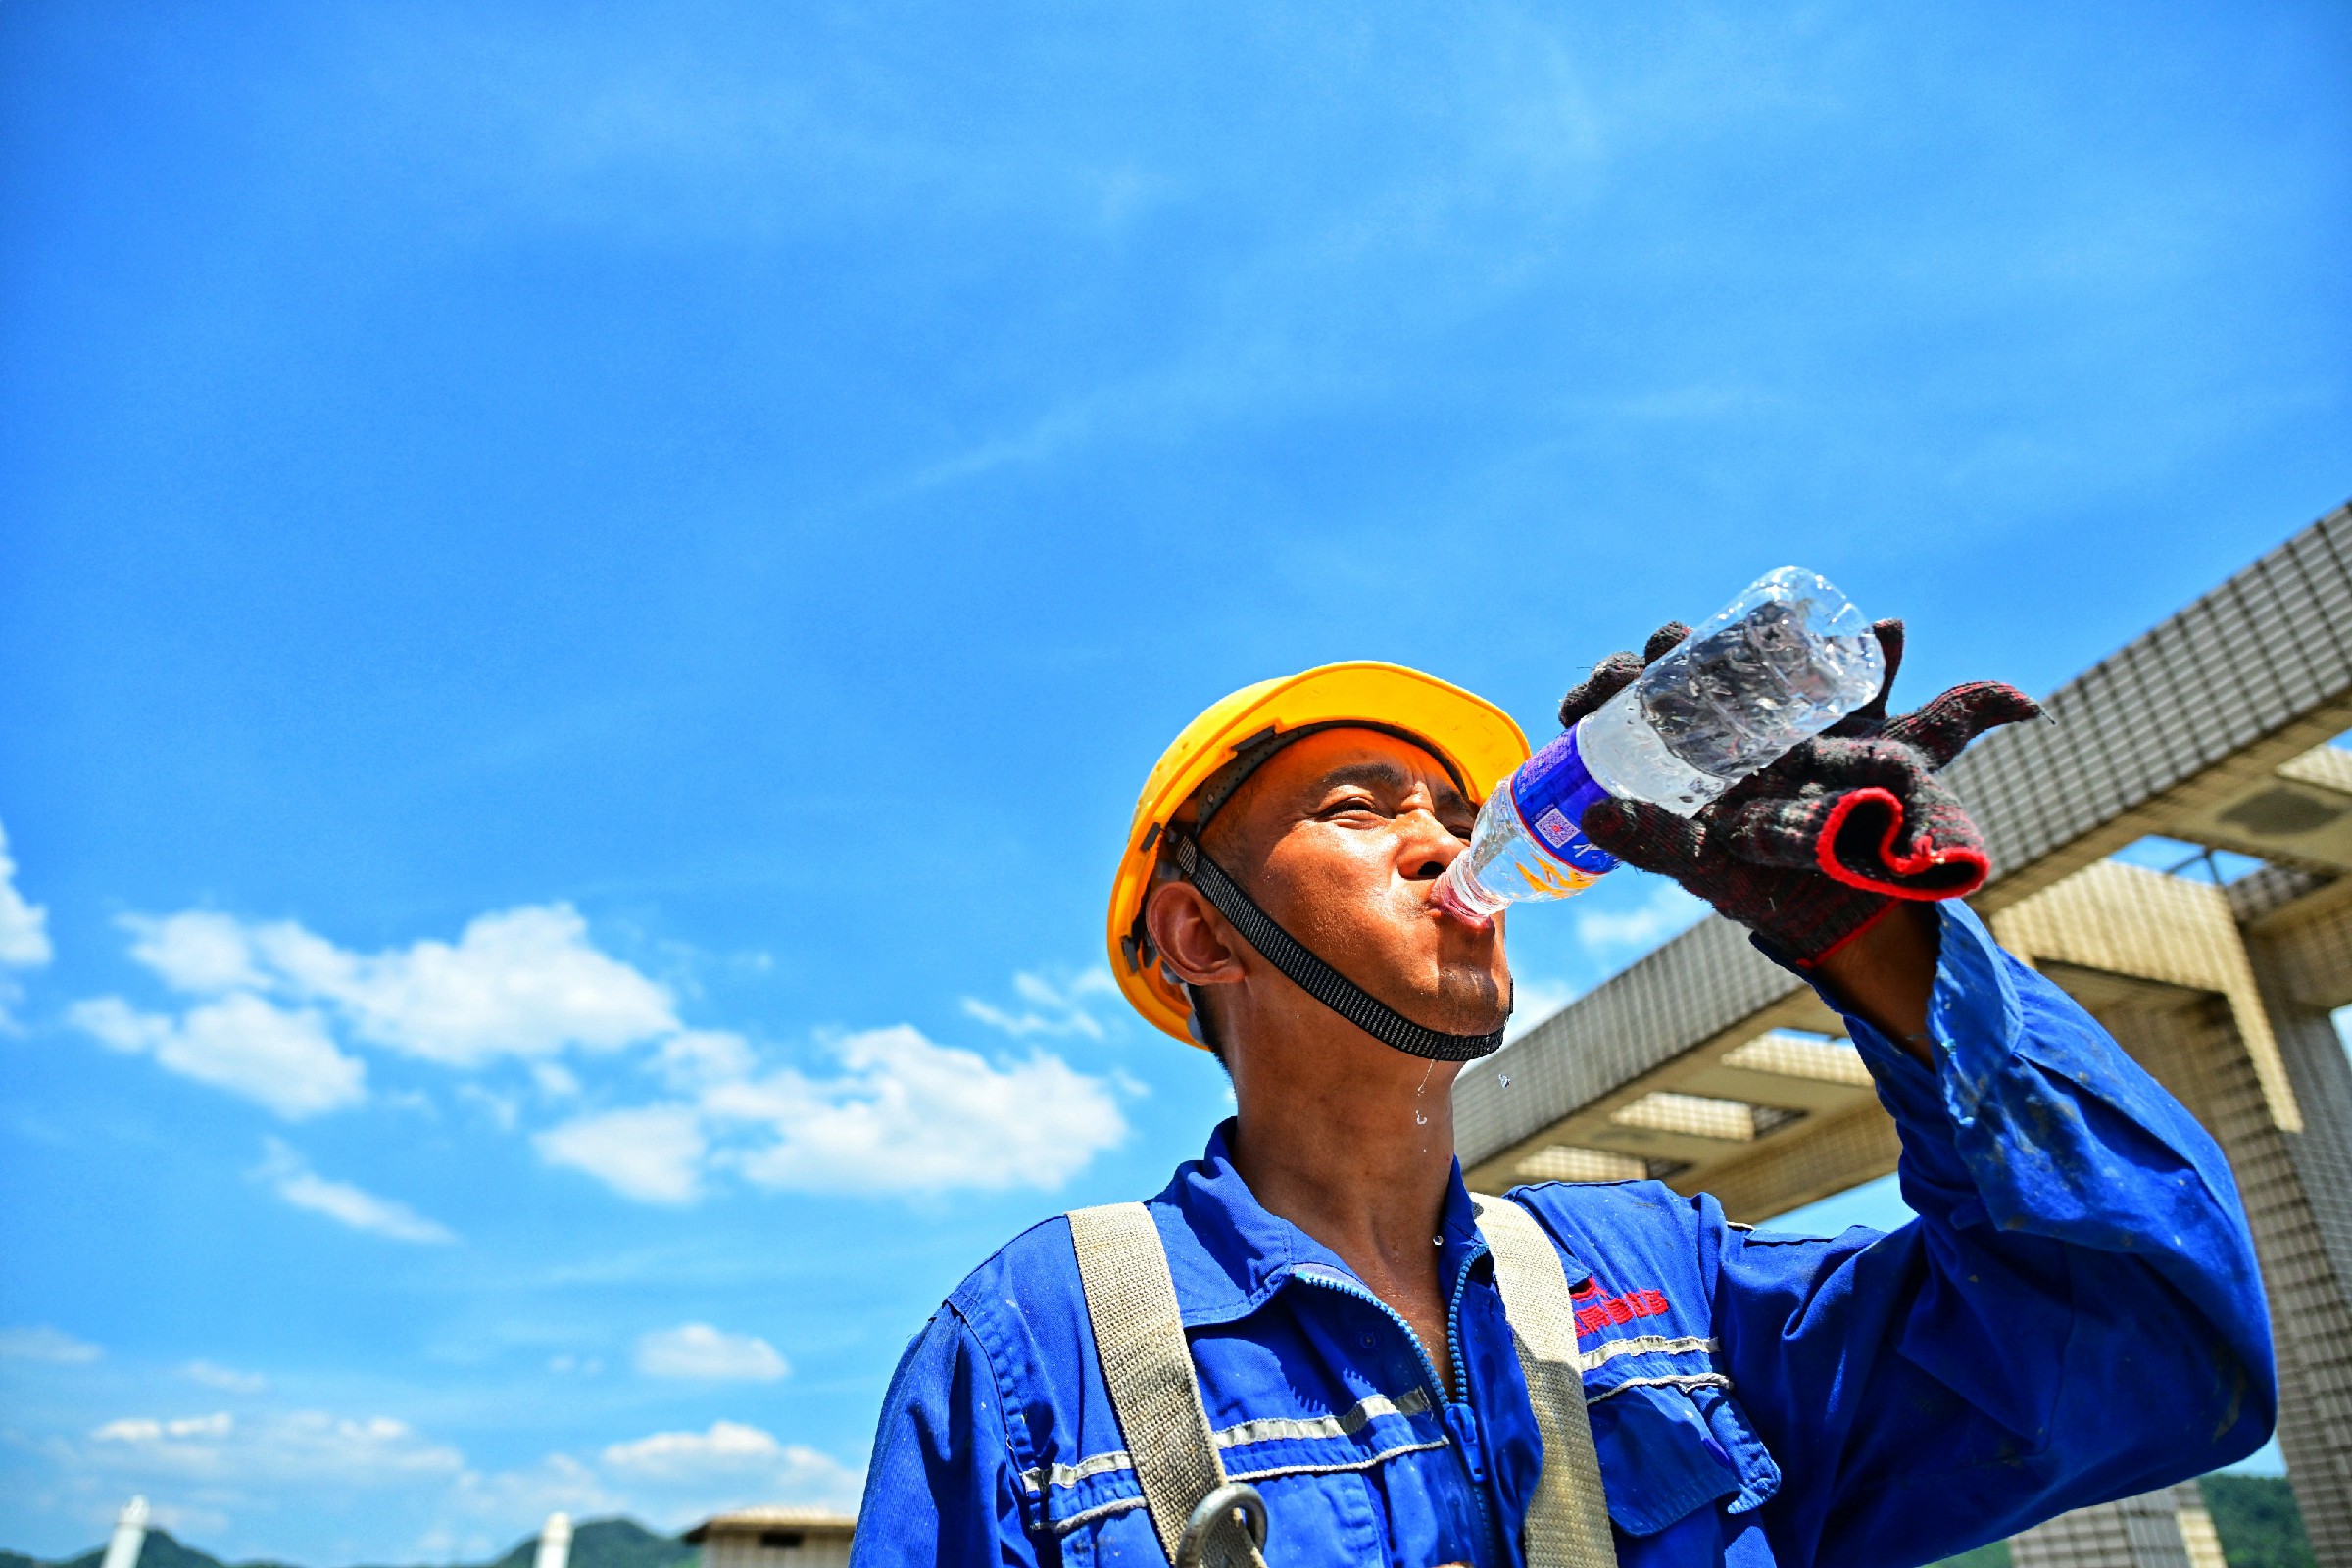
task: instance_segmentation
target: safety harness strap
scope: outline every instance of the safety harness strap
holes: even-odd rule
[[[1614,1543],[1584,1391],[1572,1296],[1558,1250],[1533,1214],[1507,1200],[1473,1194],[1480,1231],[1493,1256],[1495,1276],[1544,1447],[1544,1465],[1523,1523],[1522,1541],[1528,1568],[1615,1568]]]
[[[1181,872],[1269,963],[1319,1002],[1391,1047],[1426,1059],[1463,1061],[1484,1057],[1500,1048],[1505,1034],[1501,1027],[1486,1034],[1462,1035],[1440,1032],[1406,1019],[1339,972],[1298,941],[1252,901],[1187,832],[1171,833],[1174,857]]]
[[[1147,1207],[1131,1202],[1074,1210],[1067,1215],[1099,1360],[1114,1413],[1155,1532],[1171,1563],[1176,1563],[1188,1521],[1199,1504],[1228,1480],[1201,1399],[1164,1249]],[[1521,1528],[1527,1568],[1615,1568],[1614,1547],[1598,1462],[1586,1407],[1571,1293],[1559,1252],[1534,1216],[1508,1200],[1474,1194],[1480,1232],[1488,1246],[1544,1448],[1544,1467]],[[1205,1560],[1263,1568],[1265,1560],[1239,1527],[1218,1531]]]
[[[1228,1480],[1201,1401],[1166,1255],[1155,1225],[1143,1203],[1127,1202],[1074,1210],[1067,1215],[1097,1351],[1114,1413],[1155,1532],[1172,1565],[1179,1560],[1179,1545],[1194,1508]],[[1264,1567],[1263,1559],[1237,1527],[1215,1530],[1208,1544],[1213,1558]]]

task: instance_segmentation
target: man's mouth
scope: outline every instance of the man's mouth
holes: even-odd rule
[[[1494,920],[1470,907],[1457,897],[1448,879],[1440,877],[1434,885],[1428,903],[1433,913],[1458,922],[1469,929],[1483,933],[1494,929]]]

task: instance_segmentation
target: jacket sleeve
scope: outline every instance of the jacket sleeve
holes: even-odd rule
[[[852,1568],[1036,1568],[1040,1558],[1025,1526],[1017,1474],[1010,1463],[1003,1407],[988,1360],[953,1305],[942,1307],[903,1355],[885,1397],[851,1553]]]
[[[1973,911],[1947,903],[1929,1020],[1936,1065],[1932,1069],[1859,1018],[1846,1021],[1900,1133],[1899,1185],[1918,1219],[1886,1236],[1857,1228],[1837,1239],[1786,1238],[1711,1222],[1719,1252],[1712,1287],[1717,1337],[1739,1397],[1786,1474],[1763,1521],[1782,1563],[1925,1562],[2005,1536],[2066,1509],[2151,1490],[2241,1458],[2263,1444],[2274,1423],[2276,1393],[2266,1303],[2244,1214],[2229,1166],[2211,1138],[2069,996],[1998,949]]]

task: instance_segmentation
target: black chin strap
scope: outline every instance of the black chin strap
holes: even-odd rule
[[[1385,1044],[1420,1058],[1448,1061],[1470,1061],[1493,1054],[1503,1044],[1503,1028],[1476,1036],[1443,1033],[1410,1021],[1367,993],[1307,949],[1263,911],[1198,844],[1190,833],[1172,832],[1174,859],[1185,876],[1268,962],[1318,1001]]]

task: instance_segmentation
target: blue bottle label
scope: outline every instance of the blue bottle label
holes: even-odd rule
[[[1620,861],[1585,837],[1579,825],[1585,809],[1609,795],[1592,776],[1579,755],[1576,729],[1572,728],[1536,753],[1511,778],[1512,800],[1532,837],[1562,864],[1588,876],[1598,876],[1616,868]]]

